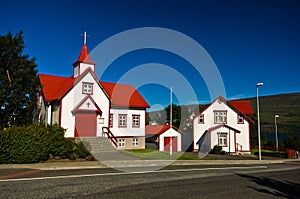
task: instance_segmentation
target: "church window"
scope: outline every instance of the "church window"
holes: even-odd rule
[[[83,83],[82,89],[82,93],[85,94],[93,94],[93,84],[91,83]]]

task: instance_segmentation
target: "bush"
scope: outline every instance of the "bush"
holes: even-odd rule
[[[224,155],[225,153],[226,152],[222,150],[222,146],[215,145],[211,151],[210,150],[210,154],[219,154]]]
[[[0,163],[33,163],[42,162],[48,160],[50,156],[54,156],[61,158],[68,158],[72,160],[76,159],[78,157],[83,158],[88,157],[89,153],[81,142],[77,144],[73,141],[64,137],[65,130],[61,128],[56,125],[50,126],[46,126],[35,124],[23,127],[12,127],[8,129],[0,131]]]

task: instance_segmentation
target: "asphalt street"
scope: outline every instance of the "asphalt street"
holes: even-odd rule
[[[160,197],[167,198],[243,198],[300,198],[300,166],[299,162],[289,162],[280,164],[254,165],[182,165],[169,166],[157,171],[138,171],[134,173],[127,173],[108,168],[92,169],[50,170],[28,169],[22,168],[8,169],[0,169],[0,198],[156,198]]]

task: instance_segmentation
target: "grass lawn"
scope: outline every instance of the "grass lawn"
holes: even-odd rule
[[[285,158],[287,157],[287,153],[282,151],[271,150],[261,149],[261,155],[263,156],[267,156],[276,157]],[[251,152],[251,154],[258,155],[258,149],[252,149]]]
[[[139,158],[143,160],[172,160],[176,159],[183,160],[199,160],[200,158],[196,156],[188,155],[184,153],[180,152],[173,153],[171,157],[169,153],[170,152],[163,152],[155,150],[147,149],[136,149],[134,150],[119,150],[120,153],[122,153],[135,157]]]

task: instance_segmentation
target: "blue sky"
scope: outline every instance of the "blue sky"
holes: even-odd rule
[[[300,92],[300,11],[300,2],[296,0],[273,0],[257,1],[219,0],[207,1],[197,0],[179,1],[139,0],[99,1],[66,1],[1,1],[0,24],[0,34],[4,35],[10,30],[13,34],[23,29],[26,46],[26,53],[37,58],[38,69],[40,73],[68,76],[72,75],[72,64],[77,58],[83,43],[83,39],[80,35],[86,30],[89,36],[87,43],[90,52],[103,41],[121,32],[135,28],[148,27],[159,27],[174,30],[184,34],[198,42],[207,52],[213,60],[219,71],[226,91],[226,99],[232,99],[256,96],[255,84],[262,81],[265,85],[260,88],[260,95],[267,95],[283,93]],[[150,63],[157,63],[174,69],[188,81],[196,95],[196,101],[181,93],[185,89],[177,84],[173,85],[175,103],[186,104],[201,102],[206,104],[212,100],[205,82],[189,62],[175,54],[158,49],[141,49],[123,55],[114,61],[101,76],[101,80],[106,81],[121,82],[123,76],[136,67]],[[168,82],[162,86],[154,81],[152,84],[136,85],[151,105],[165,107],[169,102]],[[171,86],[173,76],[159,71],[160,78],[170,79]],[[137,84],[132,79],[127,77],[125,83]],[[137,76],[141,79],[145,78],[147,74]],[[181,45],[179,40],[177,45]]]

